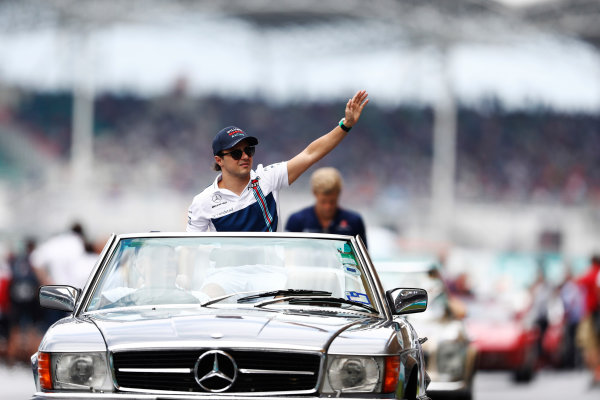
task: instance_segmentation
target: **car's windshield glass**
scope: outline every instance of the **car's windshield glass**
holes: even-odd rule
[[[366,275],[350,241],[319,238],[245,237],[154,237],[146,238],[122,239],[113,252],[88,304],[87,311],[91,311],[136,306],[188,304],[195,305],[221,305],[225,304],[248,307],[274,297],[325,296],[349,300],[376,308]],[[333,302],[314,301],[310,306],[319,307],[332,306]],[[294,302],[276,302],[289,304]],[[259,295],[248,298],[252,294]]]

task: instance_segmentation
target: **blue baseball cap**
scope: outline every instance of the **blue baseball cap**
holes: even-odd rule
[[[229,126],[219,131],[215,136],[212,143],[213,154],[216,155],[224,150],[228,149],[233,147],[243,140],[248,140],[249,145],[253,146],[258,144],[258,139],[255,137],[247,135],[244,131],[237,127],[233,126]]]

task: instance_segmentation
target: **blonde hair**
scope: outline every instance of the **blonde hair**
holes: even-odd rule
[[[336,168],[330,167],[323,167],[315,170],[311,177],[311,184],[313,192],[316,193],[328,194],[335,193],[340,193],[342,189],[343,184],[343,180],[340,173]]]

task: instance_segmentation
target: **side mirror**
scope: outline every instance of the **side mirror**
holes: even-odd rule
[[[397,288],[386,291],[386,295],[389,301],[392,306],[393,312],[396,315],[424,312],[426,310],[428,298],[426,290],[418,288]]]
[[[39,302],[42,307],[64,311],[69,312],[73,312],[75,307],[76,301],[79,294],[79,290],[71,286],[49,285],[40,287],[39,292]]]

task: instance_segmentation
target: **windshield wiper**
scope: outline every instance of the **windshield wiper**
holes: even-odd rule
[[[243,294],[252,293],[257,292],[255,291],[246,291],[244,292],[238,292],[221,296],[212,299],[205,302],[200,305],[201,307],[205,307],[232,297]]]
[[[285,296],[289,297],[290,296],[331,296],[332,293],[330,292],[318,290],[298,289],[283,289],[279,290],[263,292],[239,298],[237,301],[239,303],[247,303],[253,300],[266,297]]]
[[[325,297],[324,298],[318,297],[303,297],[301,298],[292,298],[286,299],[289,304],[302,304],[306,305],[319,304],[332,304],[339,305],[344,304],[356,306],[367,310],[376,314],[377,310],[370,306],[366,304],[349,300],[343,298]]]
[[[261,292],[253,291],[237,292],[217,297],[212,299],[205,302],[200,305],[201,307],[205,307],[232,297],[245,294],[254,293],[253,295],[242,297],[238,300],[238,303],[245,303],[251,301],[249,300],[265,297],[286,295],[288,296],[301,295],[330,296],[331,292],[313,290],[297,289],[283,289],[275,291]]]

